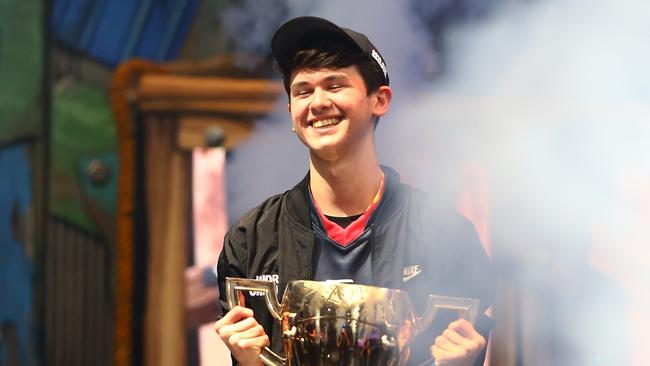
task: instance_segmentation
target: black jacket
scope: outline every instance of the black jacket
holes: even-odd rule
[[[481,314],[493,302],[494,286],[491,264],[470,221],[454,211],[430,200],[423,193],[400,182],[399,175],[391,168],[383,167],[385,175],[385,185],[382,202],[375,211],[371,226],[372,258],[372,272],[375,286],[404,289],[408,291],[418,311],[422,312],[429,294],[477,298],[481,300]],[[277,278],[280,297],[288,281],[313,279],[318,250],[310,222],[307,176],[291,190],[268,199],[259,206],[251,210],[232,226],[226,236],[218,264],[219,287],[222,307],[227,310],[225,277],[260,278]],[[261,297],[246,297],[246,306],[253,309],[258,322],[263,325],[272,342],[272,349],[279,353],[282,349],[278,324],[269,314]],[[439,319],[431,328],[416,339],[411,358],[413,364],[425,360],[436,336],[445,328],[449,320]],[[418,265],[422,272],[404,283],[404,267]],[[486,337],[492,325],[484,316],[477,320],[477,329]]]

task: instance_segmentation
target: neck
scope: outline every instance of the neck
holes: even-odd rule
[[[322,212],[327,215],[339,217],[357,215],[365,212],[379,190],[383,174],[373,150],[372,154],[360,154],[350,159],[333,161],[325,161],[312,156],[310,160],[310,183],[312,194]]]

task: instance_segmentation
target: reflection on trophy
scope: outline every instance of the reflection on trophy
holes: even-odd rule
[[[231,308],[240,304],[240,291],[264,291],[265,301],[272,316],[280,322],[285,356],[281,356],[266,348],[262,350],[261,357],[264,363],[269,366],[306,365],[335,366],[405,365],[410,354],[409,342],[432,323],[439,309],[458,309],[470,322],[474,322],[478,312],[479,300],[430,295],[428,305],[421,317],[416,315],[410,298],[406,292],[400,290],[328,281],[293,281],[288,284],[284,293],[282,303],[278,303],[274,282],[228,277],[226,282],[228,303]]]

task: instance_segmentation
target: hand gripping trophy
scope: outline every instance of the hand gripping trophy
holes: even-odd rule
[[[241,291],[254,291],[263,292],[266,305],[271,314],[281,325],[282,339],[285,355],[281,356],[264,347],[261,354],[262,361],[270,366],[319,365],[323,366],[390,365],[398,366],[405,364],[408,359],[408,343],[432,323],[439,309],[459,310],[470,323],[475,320],[479,307],[478,300],[472,299],[430,295],[427,308],[422,316],[416,316],[410,297],[406,292],[399,290],[331,281],[293,281],[287,285],[282,302],[278,302],[274,283],[269,281],[234,278],[226,278],[228,302],[231,308],[240,305]]]

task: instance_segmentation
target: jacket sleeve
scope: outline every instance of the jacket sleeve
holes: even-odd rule
[[[430,280],[431,289],[436,293],[450,296],[476,298],[480,300],[480,312],[482,313],[494,302],[495,282],[493,266],[481,242],[473,223],[451,207],[444,201],[426,197],[415,196],[417,204],[424,203],[424,207],[419,207],[422,213],[421,220],[416,222],[416,227],[423,228],[422,241],[428,243],[415,252],[426,258],[427,266],[432,269]]]
[[[218,260],[217,271],[217,276],[219,291],[219,297],[222,313],[226,313],[229,309],[227,304],[226,281],[226,277],[246,277],[246,273],[245,262],[247,246],[246,239],[246,230],[243,226],[234,224],[226,234],[224,238],[224,245]]]
[[[430,293],[434,293],[449,296],[473,298],[479,299],[480,303],[479,313],[475,325],[478,332],[487,340],[490,332],[494,325],[494,321],[484,313],[487,308],[492,305],[495,295],[495,282],[493,266],[481,242],[473,223],[447,205],[441,204],[432,204],[428,207],[436,207],[423,216],[423,223],[428,223],[428,234],[431,238],[432,247],[428,247],[428,251],[421,254],[428,259],[427,264],[433,271],[430,281]],[[445,312],[439,315],[430,330],[423,337],[429,343],[447,327],[448,323],[454,320],[457,315]],[[482,365],[485,358],[485,350],[478,358],[475,365]],[[427,354],[430,346],[428,343],[424,348]]]
[[[254,277],[255,272],[263,262],[264,258],[257,249],[256,240],[260,225],[260,217],[269,211],[265,205],[269,201],[273,203],[272,199],[251,210],[247,213],[231,227],[224,237],[224,245],[219,257],[217,265],[217,279],[219,290],[219,300],[223,313],[230,311],[227,302],[226,277],[249,278]],[[266,304],[245,295],[246,301],[245,306],[253,310],[256,319],[264,328],[271,341],[281,346],[281,338],[273,335],[278,327],[274,327],[273,319],[266,309]],[[233,365],[238,365],[237,361],[233,358]]]
[[[456,218],[444,230],[443,235],[448,237],[444,240],[449,243],[446,263],[441,264],[444,269],[444,281],[440,281],[442,286],[447,287],[444,293],[454,293],[458,296],[474,297],[480,299],[480,312],[482,313],[494,302],[495,284],[493,266],[481,242],[473,224],[461,214],[455,214]]]
[[[480,300],[479,313],[474,327],[487,341],[491,330],[494,326],[494,320],[485,315],[485,310],[493,304],[495,293],[495,282],[494,273],[491,261],[486,252],[472,223],[460,214],[456,214],[456,218],[451,225],[447,226],[446,231],[443,235],[449,235],[448,239],[451,244],[448,254],[448,261],[443,264],[445,280],[441,281],[442,286],[447,287],[442,291],[456,296],[475,298]],[[485,349],[478,358],[475,365],[483,365],[485,357]]]

